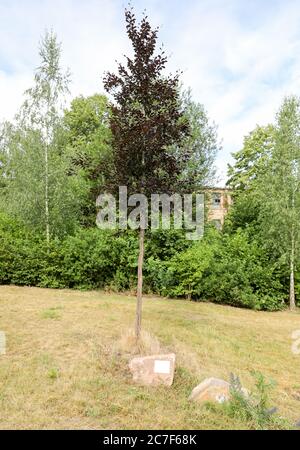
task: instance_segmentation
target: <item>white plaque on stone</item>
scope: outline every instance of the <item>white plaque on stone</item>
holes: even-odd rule
[[[155,360],[154,363],[154,373],[169,374],[170,372],[170,361],[166,360]]]
[[[174,353],[160,355],[160,354],[148,356],[138,357],[131,359],[129,363],[129,367],[133,377],[133,381],[139,384],[146,385],[160,385],[171,386],[173,382],[175,366],[175,361],[176,357]]]

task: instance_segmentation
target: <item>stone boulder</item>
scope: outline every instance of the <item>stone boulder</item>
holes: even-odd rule
[[[198,402],[213,402],[222,403],[230,399],[230,383],[224,380],[212,377],[206,379],[193,389],[189,399]],[[242,387],[241,392],[245,397],[249,397],[249,393],[246,388]]]
[[[222,403],[229,400],[230,394],[230,384],[222,379],[214,378],[207,378],[197,386],[193,390],[189,398],[189,400],[200,402],[215,402]]]
[[[136,357],[131,360],[129,364],[129,367],[133,377],[133,381],[139,384],[146,385],[162,385],[171,386],[173,382],[174,377],[175,363],[175,353],[160,355],[156,355],[141,357]]]

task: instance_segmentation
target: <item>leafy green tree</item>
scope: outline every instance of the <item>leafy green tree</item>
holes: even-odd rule
[[[43,172],[42,177],[44,184],[45,229],[47,242],[49,242],[50,236],[50,189],[51,163],[50,159],[52,155],[55,135],[60,119],[59,113],[62,106],[61,102],[65,95],[69,93],[68,85],[69,83],[69,73],[63,73],[60,64],[60,59],[61,49],[54,34],[46,32],[41,44],[39,54],[41,59],[41,63],[35,75],[35,83],[33,87],[27,90],[26,94],[27,98],[23,106],[21,113],[21,119],[23,127],[31,129],[38,132],[39,139],[43,149]]]
[[[12,124],[8,122],[0,123],[0,208],[3,201],[4,197],[8,179],[9,177],[9,173],[8,169],[9,165],[9,153],[8,149],[11,144],[11,140],[13,135],[12,130]]]
[[[65,131],[66,147],[65,151],[69,160],[68,173],[81,178],[85,186],[85,197],[81,209],[81,222],[85,225],[94,226],[96,213],[95,208],[95,202],[98,195],[103,189],[103,187],[111,175],[112,169],[112,161],[111,132],[109,126],[109,110],[107,97],[97,94],[86,98],[82,96],[76,98],[72,101],[69,109],[65,110],[63,122],[64,122]]]
[[[260,210],[259,217],[261,237],[265,247],[274,254],[289,271],[290,284],[289,293],[289,302],[291,310],[295,308],[295,280],[296,262],[299,257],[300,233],[299,225],[300,221],[300,100],[296,97],[287,97],[278,113],[275,134],[275,144],[271,159],[264,173],[258,181],[257,189],[260,200]]]
[[[239,229],[239,227],[246,228],[251,228],[254,235],[257,231],[257,224],[260,207],[260,201],[257,192],[257,181],[266,171],[274,149],[275,143],[275,126],[271,124],[264,126],[258,126],[245,137],[243,148],[239,151],[233,154],[234,160],[234,164],[228,166],[228,174],[229,178],[227,182],[228,187],[233,189],[234,207],[230,209],[225,225],[227,231]]]
[[[189,157],[188,161],[183,161],[183,169],[179,178],[181,183],[189,191],[209,186],[214,183],[216,173],[216,169],[214,164],[217,153],[221,150],[221,145],[218,139],[217,128],[215,124],[209,120],[207,113],[203,105],[200,103],[193,101],[191,90],[182,91],[181,96],[182,107],[190,128],[190,132],[180,145],[171,149],[180,157],[182,151],[189,150]]]
[[[258,126],[244,138],[244,144],[242,149],[232,155],[234,159],[234,164],[228,166],[228,177],[227,186],[235,190],[242,191],[251,187],[259,175],[263,173],[272,153],[275,143],[275,130],[274,125],[270,124],[266,126]]]
[[[63,143],[62,113],[64,102],[64,98],[68,94],[69,74],[64,72],[60,66],[61,47],[55,35],[47,32],[41,42],[39,51],[41,63],[35,74],[33,87],[25,91],[25,101],[14,123],[6,128],[4,143],[5,165],[4,169],[6,185],[4,198],[6,210],[22,219],[27,223],[39,230],[44,232],[46,240],[49,244],[50,237],[68,232],[74,225],[77,206],[81,192],[80,181],[77,177],[66,177],[68,160],[64,158]]]

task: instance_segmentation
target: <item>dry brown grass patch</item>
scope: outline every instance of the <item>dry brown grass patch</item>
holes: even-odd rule
[[[0,429],[70,429],[235,429],[246,425],[188,401],[188,397],[193,387],[205,378],[212,376],[227,379],[230,372],[239,375],[244,386],[251,389],[252,377],[248,374],[253,370],[260,371],[268,378],[273,378],[277,383],[272,395],[272,405],[277,406],[280,414],[295,422],[299,420],[299,383],[300,357],[291,352],[292,332],[300,328],[300,314],[284,311],[276,313],[255,312],[219,305],[153,298],[145,296],[143,308],[143,332],[140,344],[136,346],[132,327],[135,315],[136,299],[131,295],[112,294],[96,291],[87,292],[8,286],[0,286],[0,329],[6,333],[6,355],[0,355]],[[174,383],[170,389],[139,386],[134,384],[128,366],[128,360],[135,354],[147,354],[176,352],[176,369]]]
[[[135,331],[132,327],[123,331],[119,340],[116,344],[116,350],[125,354],[134,355],[151,355],[160,353],[161,349],[160,343],[156,337],[146,330],[142,330],[140,338],[137,340],[135,335]]]

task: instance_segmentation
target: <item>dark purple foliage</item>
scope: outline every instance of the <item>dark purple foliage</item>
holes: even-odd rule
[[[178,189],[177,181],[182,165],[182,161],[188,158],[188,152],[182,151],[180,158],[171,152],[168,147],[175,144],[179,145],[189,133],[189,127],[180,104],[178,89],[179,74],[166,76],[162,74],[168,60],[164,52],[155,55],[158,29],[152,29],[146,15],[138,25],[133,9],[126,9],[125,14],[127,34],[132,43],[134,51],[133,59],[126,57],[126,66],[118,63],[118,74],[106,73],[104,80],[105,90],[112,95],[114,102],[111,106],[112,113],[110,123],[113,139],[115,174],[109,187],[112,191],[120,185],[126,185],[131,192],[142,192],[148,195],[152,193],[171,193]]]

